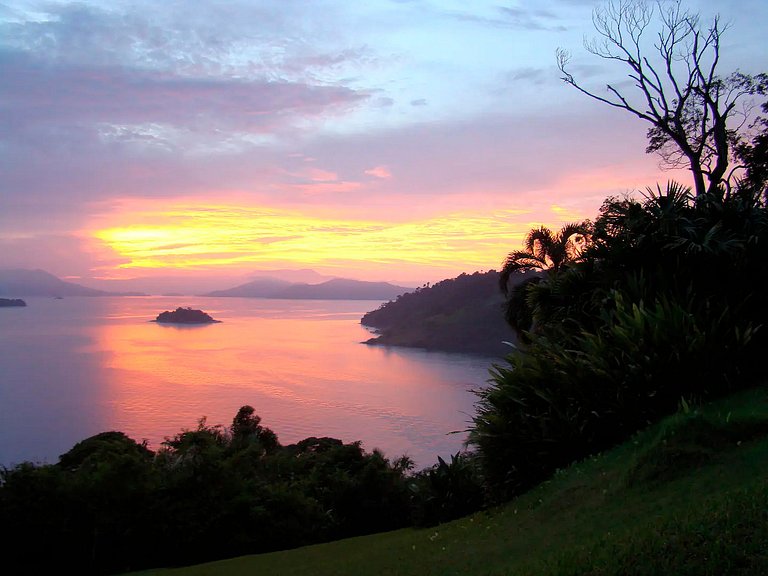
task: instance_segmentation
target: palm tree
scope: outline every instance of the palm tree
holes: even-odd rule
[[[524,250],[512,251],[507,257],[500,273],[500,286],[506,297],[506,301],[504,313],[506,321],[515,329],[521,342],[528,341],[526,333],[533,328],[536,305],[529,301],[530,289],[543,279],[540,275],[529,277],[518,276],[518,281],[510,282],[511,277],[520,273],[547,270],[549,274],[556,274],[569,263],[576,261],[580,258],[591,237],[591,225],[589,221],[565,224],[556,234],[544,225],[531,230],[524,241]]]
[[[549,228],[542,226],[531,230],[524,241],[524,250],[510,252],[503,265],[500,275],[500,285],[505,295],[510,296],[509,279],[514,274],[520,272],[548,270],[552,273],[556,273],[564,266],[571,262],[578,260],[587,244],[591,233],[591,224],[587,221],[579,223],[573,223],[565,224],[557,233],[553,233]]]

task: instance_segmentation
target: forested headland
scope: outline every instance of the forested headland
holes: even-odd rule
[[[499,286],[499,272],[492,271],[461,275],[456,278],[444,280],[433,285],[425,285],[412,292],[404,294],[363,316],[361,323],[376,330],[377,336],[367,341],[369,345],[404,346],[452,352],[474,353],[500,358],[511,351],[511,347],[517,340],[515,332],[504,319],[505,300]],[[536,272],[515,274],[515,280],[521,282]]]

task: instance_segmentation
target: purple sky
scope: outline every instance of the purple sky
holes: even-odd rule
[[[626,75],[583,51],[582,38],[592,36],[592,2],[577,0],[487,2],[380,0],[362,2],[273,0],[224,2],[134,1],[30,1],[0,2],[0,267],[40,268],[93,286],[118,288],[118,279],[164,276],[243,278],[264,269],[309,267],[325,274],[418,284],[473,270],[497,267],[530,227],[593,217],[603,199],[674,177],[688,183],[686,173],[660,174],[656,157],[644,155],[646,125],[583,96],[560,81],[553,54],[559,46],[573,51],[573,67],[587,85],[597,88]],[[717,11],[730,26],[723,38],[722,71],[768,71],[764,32],[768,27],[768,1],[687,2],[708,21]]]

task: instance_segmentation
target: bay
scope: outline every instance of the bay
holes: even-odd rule
[[[78,441],[102,431],[119,430],[157,450],[165,438],[194,427],[203,416],[211,424],[229,425],[238,408],[249,403],[285,445],[310,436],[332,436],[347,442],[361,440],[365,449],[380,448],[391,459],[407,453],[420,468],[435,463],[438,455],[445,458],[462,448],[466,431],[476,398],[471,391],[486,385],[491,358],[400,348],[382,348],[361,344],[372,335],[359,324],[360,317],[381,302],[177,297],[109,297],[105,298],[27,298],[28,307],[0,309],[0,464],[8,466],[24,461],[52,463]],[[150,321],[160,312],[184,305],[205,310],[222,323],[199,326],[162,325]]]

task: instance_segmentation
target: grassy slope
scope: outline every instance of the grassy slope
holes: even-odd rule
[[[245,557],[180,569],[149,571],[141,574],[170,576],[321,575],[413,575],[622,574],[768,574],[768,391],[759,388],[702,408],[699,415],[679,415],[658,424],[616,449],[570,467],[536,489],[501,508],[430,529],[410,529],[350,539],[283,552]]]

